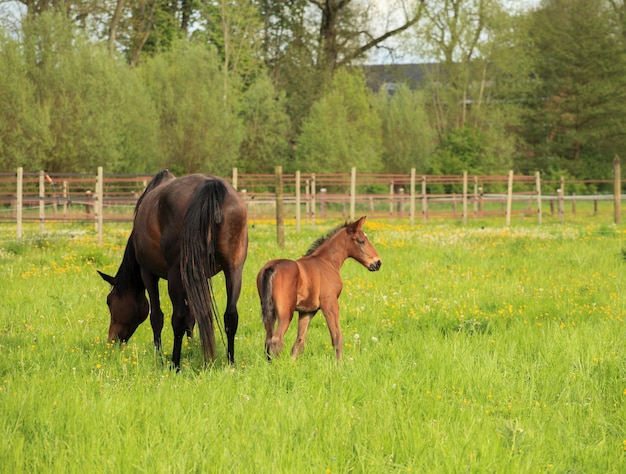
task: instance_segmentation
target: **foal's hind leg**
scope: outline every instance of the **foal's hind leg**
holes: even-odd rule
[[[305,345],[306,341],[306,337],[307,333],[311,320],[315,314],[315,312],[299,312],[298,331],[296,340],[291,350],[291,354],[294,359],[304,352]]]
[[[263,320],[266,332],[265,345],[264,343],[266,353],[267,355],[268,361],[271,361],[272,351],[272,347],[271,343],[273,335],[275,322],[273,319],[269,320],[268,318]]]
[[[267,350],[268,342],[266,338],[266,349],[269,355],[274,356],[278,356],[282,350],[284,345],[284,336],[288,329],[290,323],[293,317],[293,310],[281,310],[277,308],[277,327],[271,334],[267,324],[274,324],[266,322],[266,333],[271,335],[269,341],[269,350]]]

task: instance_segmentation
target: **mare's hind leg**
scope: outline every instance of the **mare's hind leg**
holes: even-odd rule
[[[234,345],[235,337],[238,327],[238,323],[239,317],[237,307],[237,303],[241,292],[242,282],[242,278],[243,264],[233,269],[228,267],[224,268],[225,282],[227,297],[226,309],[224,315],[224,325],[227,338],[227,354],[229,363],[234,365]]]
[[[306,341],[306,337],[307,333],[311,320],[315,314],[315,312],[299,312],[298,331],[296,340],[291,350],[291,354],[294,359],[304,352],[305,345]]]
[[[162,348],[161,336],[164,323],[164,316],[160,304],[160,298],[158,284],[160,278],[142,268],[141,273],[142,279],[149,295],[150,305],[150,320],[152,329],[155,348],[160,352]]]

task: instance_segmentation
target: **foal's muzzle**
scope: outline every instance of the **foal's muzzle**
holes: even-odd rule
[[[381,260],[377,260],[369,265],[368,269],[373,272],[379,270],[382,264],[382,262]]]

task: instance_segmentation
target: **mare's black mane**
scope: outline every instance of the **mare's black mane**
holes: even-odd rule
[[[119,288],[144,288],[143,282],[141,278],[141,269],[139,264],[136,259],[134,243],[134,230],[129,237],[121,264],[115,277],[115,286]]]
[[[147,193],[161,184],[165,178],[174,178],[174,176],[168,169],[164,169],[159,172],[150,182],[138,200],[135,207],[135,214],[144,198]]]

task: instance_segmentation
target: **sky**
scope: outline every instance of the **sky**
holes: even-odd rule
[[[369,64],[389,64],[393,63],[397,64],[423,62],[427,61],[427,59],[414,56],[407,54],[402,55],[397,48],[394,58],[390,56],[388,51],[383,49],[373,50],[366,62]],[[542,0],[501,0],[505,7],[509,9],[513,12],[526,11],[538,7]],[[373,2],[380,13],[380,18],[387,18],[389,9],[403,0],[373,0]],[[381,24],[381,32],[385,25]],[[399,23],[402,18],[398,18]],[[397,38],[391,41],[397,41]]]

